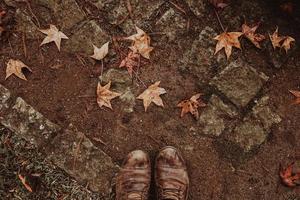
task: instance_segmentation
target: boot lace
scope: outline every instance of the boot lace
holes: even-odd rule
[[[183,200],[183,199],[184,193],[183,195],[183,190],[178,189],[174,188],[166,188],[162,190],[162,194],[163,200]]]

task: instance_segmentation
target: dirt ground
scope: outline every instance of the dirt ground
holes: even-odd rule
[[[1,38],[0,55],[0,83],[10,89],[14,94],[23,98],[52,121],[66,128],[71,126],[84,133],[100,148],[106,152],[117,163],[121,164],[122,160],[127,153],[135,149],[141,149],[150,153],[153,160],[158,150],[167,145],[175,146],[182,151],[186,159],[191,180],[190,195],[190,200],[222,199],[226,200],[259,199],[269,200],[273,199],[292,200],[300,199],[300,188],[289,188],[281,184],[279,177],[280,166],[295,161],[300,162],[300,131],[298,126],[300,122],[300,106],[290,105],[294,97],[287,90],[300,90],[300,59],[299,42],[296,42],[296,46],[291,55],[280,57],[278,61],[283,63],[281,68],[274,68],[268,52],[258,50],[246,40],[242,41],[243,51],[234,50],[232,60],[239,58],[246,60],[257,70],[269,76],[269,80],[260,92],[269,96],[271,106],[282,119],[281,123],[273,127],[266,141],[258,148],[245,155],[237,155],[231,152],[230,148],[225,148],[222,137],[207,136],[193,131],[197,123],[190,115],[180,118],[180,109],[176,108],[178,102],[198,92],[204,93],[204,101],[207,103],[213,91],[205,82],[223,70],[217,66],[204,77],[199,76],[194,70],[180,70],[180,60],[185,51],[190,48],[190,44],[196,39],[200,31],[207,26],[211,27],[218,33],[222,32],[213,9],[208,6],[203,18],[198,18],[187,8],[187,15],[179,12],[188,23],[188,29],[182,33],[173,41],[169,42],[153,29],[146,29],[152,39],[152,45],[155,49],[151,55],[151,60],[142,60],[142,64],[139,74],[139,79],[133,78],[131,87],[134,94],[138,96],[145,88],[142,84],[149,85],[158,80],[168,93],[162,97],[165,104],[164,108],[151,105],[145,114],[142,102],[137,100],[133,113],[124,112],[124,106],[120,100],[113,100],[113,110],[99,108],[96,101],[95,91],[99,79],[101,63],[95,62],[82,53],[74,54],[63,51],[59,53],[53,43],[45,47],[39,47],[42,39],[26,39],[26,35],[15,31],[15,23],[13,19],[7,25],[8,32]],[[283,35],[289,35],[300,41],[300,29],[299,16],[291,16],[285,13],[281,13],[277,3],[254,1],[234,1],[230,6],[220,13],[223,24],[230,30],[239,30],[244,18],[251,22],[263,21],[259,32],[264,33],[273,32],[277,25]],[[76,1],[84,11],[87,6],[91,11],[86,18],[95,20],[113,37],[127,36],[122,30],[106,23],[105,12],[94,8],[83,0]],[[20,59],[32,68],[33,73],[25,72],[29,81],[23,81],[14,77],[5,80],[5,66],[9,58]],[[105,59],[105,71],[118,66],[121,60],[117,53]],[[15,187],[17,179],[9,180],[16,175],[9,170],[4,170],[5,181],[10,180],[5,187],[10,189]],[[45,190],[36,190],[37,199],[51,199],[56,197],[45,198]],[[0,5],[2,9],[7,9],[12,16],[16,9],[7,6],[1,1]],[[122,51],[126,53],[126,43],[120,41]],[[185,10],[186,4],[179,1],[175,3]],[[32,9],[35,14],[39,13],[38,7],[33,4]],[[15,167],[19,164],[13,158],[9,163]],[[242,2],[248,2],[249,6],[241,7]],[[167,7],[177,8],[171,2]],[[7,191],[1,191],[4,200]],[[26,4],[20,4],[19,7],[26,9]],[[42,28],[49,26],[41,21]],[[55,189],[49,188],[49,193],[53,193]],[[19,199],[33,199],[25,196]],[[151,194],[154,200],[154,187]],[[231,17],[237,16],[238,20]],[[64,33],[69,34],[68,29]],[[84,60],[83,64],[80,59]]]

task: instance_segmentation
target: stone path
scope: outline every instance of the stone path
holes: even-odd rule
[[[212,92],[208,102],[208,106],[203,110],[199,120],[194,128],[195,133],[202,134],[223,142],[230,146],[236,146],[241,154],[246,154],[258,148],[266,141],[273,125],[278,123],[282,120],[269,106],[269,97],[262,93],[262,89],[268,81],[269,77],[253,68],[244,58],[227,63],[224,54],[213,55],[215,44],[212,39],[218,33],[212,28],[208,26],[203,28],[198,36],[192,41],[191,48],[186,49],[179,63],[179,70],[184,73],[188,71],[194,74],[200,85],[210,88]],[[91,190],[107,196],[111,193],[114,177],[119,167],[108,155],[94,145],[83,133],[79,132],[73,127],[65,130],[48,120],[20,97],[15,97],[4,86],[0,85],[0,123],[12,131],[19,137],[34,145],[43,152],[47,159],[65,171],[81,183],[87,184]],[[45,11],[37,14],[37,18],[46,23],[55,21],[60,25],[62,30],[70,32],[70,38],[63,46],[63,51],[70,53],[82,53],[89,56],[92,52],[92,44],[100,46],[110,39],[109,31],[94,19],[90,19],[75,0],[54,1],[32,0],[33,4]],[[169,2],[161,0],[133,0],[132,4],[137,14],[135,24],[148,30],[166,33],[160,40],[173,41],[185,30],[187,21]],[[107,12],[106,20],[117,28],[112,31],[120,30],[121,33],[130,34],[134,31],[132,21],[127,19],[120,24],[128,12],[125,4],[114,0],[93,0],[89,2],[98,8]],[[110,80],[121,88],[125,88],[127,92],[123,95],[123,99],[128,105],[123,112],[132,112],[135,105],[129,79],[119,69],[110,69],[104,73],[102,78],[105,83]],[[38,30],[37,22],[25,10],[17,8],[16,13],[17,30],[26,34],[28,38],[34,39],[42,37]],[[197,17],[203,17],[205,5],[202,1],[188,0],[186,4]],[[15,0],[3,0],[10,6],[17,7]],[[212,76],[211,66],[218,65],[218,73]]]
[[[63,130],[57,125],[47,120],[44,116],[29,105],[20,97],[13,97],[10,92],[4,86],[0,85],[0,123],[15,133],[19,137],[25,140],[41,150],[46,155],[47,159],[55,164],[81,183],[87,184],[92,191],[100,193],[104,196],[108,196],[111,192],[113,178],[118,169],[118,166],[112,162],[111,158],[102,151],[93,145],[93,143],[82,133],[78,133],[71,130]]]

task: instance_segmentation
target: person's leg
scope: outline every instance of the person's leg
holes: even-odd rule
[[[173,147],[164,147],[159,153],[156,159],[155,168],[155,179],[156,183],[158,200],[187,200],[188,196],[189,180],[186,165],[184,160],[180,152]]]
[[[138,150],[132,152],[127,156],[117,177],[116,184],[116,200],[147,200],[148,198],[150,184],[151,178],[151,166],[149,156],[145,152]]]

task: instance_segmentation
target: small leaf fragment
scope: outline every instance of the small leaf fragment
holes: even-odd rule
[[[23,68],[25,68],[29,70],[31,72],[33,71],[26,65],[21,61],[20,60],[16,60],[10,59],[8,62],[6,70],[6,75],[5,79],[6,79],[12,75],[13,74],[17,76],[19,78],[25,80],[27,80],[25,76],[22,71]]]

